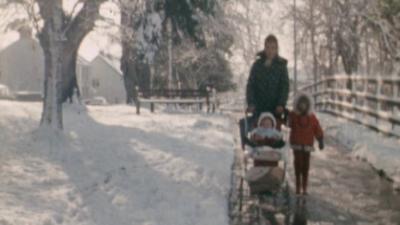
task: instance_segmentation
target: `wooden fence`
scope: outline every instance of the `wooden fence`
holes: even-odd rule
[[[140,115],[140,108],[143,103],[150,103],[150,111],[154,112],[155,108],[155,104],[160,104],[191,105],[199,105],[199,110],[202,110],[204,104],[207,108],[207,112],[215,113],[217,105],[216,98],[216,90],[214,89],[208,88],[205,90],[182,89],[178,90],[166,89],[158,89],[140,90],[137,88],[139,95],[136,102],[136,113]]]
[[[342,75],[340,76],[330,76],[315,83],[301,88],[300,91],[312,94],[314,98],[316,110],[328,113],[345,118],[368,127],[377,131],[390,135],[400,137],[400,76],[377,77],[365,76],[350,76]]]

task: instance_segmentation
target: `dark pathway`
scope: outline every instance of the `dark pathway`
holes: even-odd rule
[[[310,195],[307,199],[305,204],[294,208],[300,223],[293,224],[333,224],[354,225],[358,224],[385,225],[396,225],[400,224],[400,195],[395,193],[392,188],[391,183],[381,177],[373,170],[369,164],[352,158],[349,151],[331,137],[327,139],[328,146],[324,152],[317,152],[313,155],[310,185]],[[292,167],[291,168],[291,174],[293,174]]]

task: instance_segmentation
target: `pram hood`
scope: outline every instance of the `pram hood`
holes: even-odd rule
[[[277,127],[277,123],[275,118],[271,113],[265,112],[266,113],[262,113],[259,118],[258,121],[257,125],[259,128],[263,119],[267,118],[271,120],[273,124],[274,129],[275,128]]]

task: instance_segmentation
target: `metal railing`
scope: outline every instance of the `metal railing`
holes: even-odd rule
[[[313,84],[300,88],[300,91],[308,93],[314,97],[315,105],[315,110],[328,113],[347,119],[388,135],[400,137],[400,76],[382,76],[378,77],[364,76],[355,76],[340,75],[336,76],[331,76],[320,80]]]

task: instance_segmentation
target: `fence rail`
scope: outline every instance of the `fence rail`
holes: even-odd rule
[[[306,92],[312,94],[314,98],[316,110],[328,113],[351,120],[375,130],[390,135],[400,137],[400,77],[393,76],[383,77],[357,76],[350,76],[343,75],[339,76],[331,76],[320,80],[313,84],[301,88],[300,91]]]
[[[201,111],[204,103],[207,108],[207,112],[215,112],[217,106],[216,93],[216,89],[207,88],[206,90],[184,89],[156,89],[140,90],[137,86],[138,97],[136,101],[136,112],[139,116],[142,103],[146,103],[150,104],[150,111],[154,112],[155,108],[155,104],[159,104],[190,105],[198,105]]]

